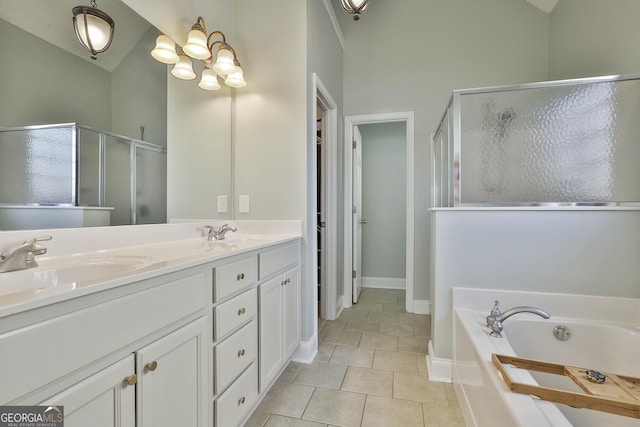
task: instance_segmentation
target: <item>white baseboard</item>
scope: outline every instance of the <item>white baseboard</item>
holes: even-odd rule
[[[437,358],[433,356],[434,353],[432,341],[429,339],[428,346],[428,353],[426,357],[428,377],[430,381],[450,383],[452,382],[452,361],[448,359]]]
[[[430,314],[430,301],[428,300],[414,300],[414,304],[413,311],[416,314]]]
[[[317,348],[318,348],[317,341],[318,337],[316,332],[308,341],[301,342],[299,346],[294,353],[291,358],[292,361],[309,364],[313,361],[318,352]]]
[[[362,277],[362,288],[374,288],[397,289],[406,289],[406,278],[396,278],[374,277]]]

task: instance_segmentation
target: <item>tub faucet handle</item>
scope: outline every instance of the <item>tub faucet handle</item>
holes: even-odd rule
[[[501,312],[499,308],[499,300],[495,300],[493,309],[491,310],[490,314],[494,316],[498,316],[502,313]]]

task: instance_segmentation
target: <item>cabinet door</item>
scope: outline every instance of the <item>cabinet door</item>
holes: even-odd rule
[[[64,426],[69,427],[135,427],[135,386],[127,383],[127,379],[136,380],[131,377],[135,371],[134,356],[132,355],[84,380],[61,393],[39,404],[50,406],[64,406]]]
[[[138,427],[160,427],[193,426],[204,427],[208,418],[208,402],[207,389],[208,385],[207,362],[207,318],[203,317],[160,339],[138,351],[136,355],[136,364],[139,380],[137,388]]]
[[[283,285],[283,279],[281,275],[276,277],[259,285],[259,292],[260,300],[259,304],[260,320],[259,331],[260,329],[260,389],[263,390],[275,377],[279,372],[282,362],[284,358],[282,352],[283,348],[282,341],[282,321],[281,312],[282,310],[281,297]]]
[[[300,290],[299,269],[296,268],[289,271],[284,274],[283,296],[283,305],[282,309],[283,321],[283,344],[284,358],[286,359],[290,357],[299,345],[300,341]]]

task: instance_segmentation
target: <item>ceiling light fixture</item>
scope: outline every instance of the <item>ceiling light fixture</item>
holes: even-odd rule
[[[207,36],[206,24],[202,17],[198,17],[196,23],[192,26],[182,50],[178,55],[175,44],[167,35],[160,35],[156,40],[156,45],[150,54],[158,61],[167,64],[176,64],[171,72],[175,77],[188,80],[195,78],[190,58],[200,61],[205,66],[198,86],[206,90],[217,90],[221,88],[217,77],[221,76],[227,86],[238,88],[246,86],[246,82],[244,79],[243,72],[234,49],[227,43],[225,35],[220,31],[215,31]],[[212,41],[219,36],[221,40]]]
[[[360,14],[364,13],[367,9],[369,0],[341,0],[341,3],[344,10],[346,12],[354,15],[352,19],[356,21],[360,19]]]
[[[73,17],[73,24],[76,35],[82,46],[90,52],[93,60],[97,59],[96,55],[107,50],[113,41],[115,23],[111,17],[97,8],[95,0],[91,0],[91,6],[77,6],[72,9]]]

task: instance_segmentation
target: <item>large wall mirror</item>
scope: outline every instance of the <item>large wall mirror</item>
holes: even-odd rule
[[[0,0],[0,54],[4,58],[0,66],[0,129],[14,129],[26,126],[73,124],[73,138],[86,134],[91,141],[104,138],[104,144],[116,153],[110,155],[111,178],[103,178],[111,192],[101,196],[77,181],[92,182],[104,189],[105,182],[99,183],[94,177],[98,164],[89,163],[85,157],[103,149],[104,145],[90,143],[72,160],[79,164],[71,167],[77,197],[62,205],[88,207],[130,204],[137,199],[139,205],[131,218],[122,207],[111,211],[110,224],[155,223],[175,219],[230,219],[230,209],[220,212],[217,196],[226,196],[231,206],[231,96],[228,87],[214,93],[198,89],[197,81],[183,81],[173,78],[165,65],[155,61],[149,54],[160,31],[119,0],[99,0],[97,6],[115,20],[115,33],[112,45],[94,61],[77,41],[72,25],[72,7],[85,3],[74,0]],[[11,161],[21,153],[6,150],[0,153],[3,168],[30,168],[36,160],[41,170],[52,171],[61,166],[55,155],[23,162]],[[31,210],[19,212],[23,227],[3,227],[0,221],[0,230],[23,228],[52,228],[51,224],[32,214],[35,205],[56,205],[45,200],[26,200]],[[132,174],[140,180],[126,193],[114,185],[125,185],[130,166],[139,169]],[[131,161],[128,141],[138,143],[142,151],[133,158],[133,166],[114,163],[120,158],[124,162]],[[68,228],[72,214],[59,210],[56,214],[67,218],[60,225]],[[15,201],[0,201],[0,211]],[[13,170],[10,176],[20,176],[25,170]],[[103,225],[89,221],[78,226]],[[197,73],[203,66],[194,63]],[[164,174],[157,175],[157,169],[164,169]],[[163,206],[163,213],[153,205]],[[99,197],[107,197],[107,205]],[[25,189],[14,183],[21,192]]]

